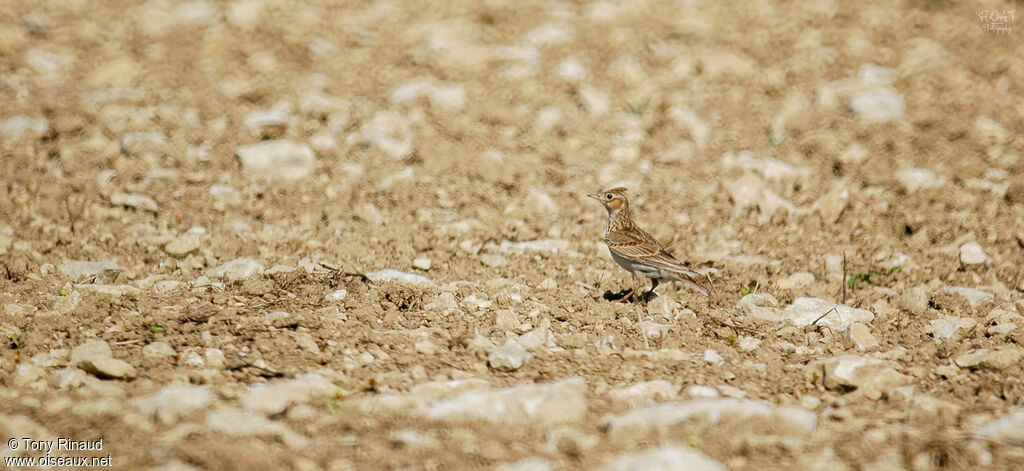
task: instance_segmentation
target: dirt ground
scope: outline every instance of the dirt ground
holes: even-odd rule
[[[984,435],[982,427],[1024,408],[1024,269],[1024,43],[1011,14],[1019,4],[930,1],[883,2],[529,1],[205,2],[60,1],[0,4],[0,307],[0,427],[3,437],[102,439],[115,469],[592,469],[642,450],[675,445],[702,453],[725,469],[1024,469],[1024,434]],[[585,194],[612,185],[628,185],[638,221],[682,260],[714,277],[715,299],[669,284],[648,307],[607,301],[631,282],[601,242],[607,214]],[[549,385],[579,376],[586,389],[564,408],[581,407],[579,416],[502,412],[494,419],[438,419],[416,411],[440,385],[494,391],[526,384]],[[705,418],[622,441],[609,423],[630,411],[709,396],[813,413],[814,431],[791,433],[782,425]],[[870,311],[864,329],[785,321],[786,307],[807,296]],[[838,384],[818,374],[846,355],[885,362],[885,376]],[[256,406],[251,393],[260,384],[300,384],[279,408]],[[62,265],[75,261],[113,261],[118,268],[72,280]],[[530,351],[521,366],[500,367],[494,353],[510,342]],[[102,365],[82,361],[75,349],[97,339],[111,347]],[[152,411],[143,400],[178,386],[195,386]],[[259,142],[292,146],[248,159],[245,147]],[[216,270],[232,260],[251,264],[249,273]],[[386,281],[387,268],[427,278]],[[217,422],[234,413],[244,418],[230,427]],[[211,396],[185,408],[195,390]],[[31,456],[5,447],[1,456]]]

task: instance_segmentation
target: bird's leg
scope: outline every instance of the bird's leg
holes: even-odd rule
[[[643,303],[645,305],[652,299],[657,296],[655,290],[659,284],[659,280],[656,278],[652,278],[652,286],[649,291],[640,296]]]
[[[642,282],[642,278],[638,277],[634,274],[634,281],[633,285],[627,293],[623,297],[618,300],[618,302],[627,303],[632,302],[639,291]]]

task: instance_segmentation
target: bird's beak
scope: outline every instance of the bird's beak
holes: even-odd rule
[[[600,200],[601,199],[601,195],[596,193],[594,194],[588,194],[587,196],[596,200]]]

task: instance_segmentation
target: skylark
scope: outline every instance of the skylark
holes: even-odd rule
[[[621,299],[629,300],[643,284],[643,278],[650,278],[652,282],[651,290],[639,297],[643,303],[650,297],[657,295],[653,292],[661,280],[679,281],[707,296],[708,291],[696,283],[695,279],[702,279],[703,275],[685,266],[670,253],[652,236],[639,227],[635,222],[630,211],[626,188],[617,187],[587,196],[601,201],[608,213],[608,224],[603,240],[607,245],[612,257],[617,263],[635,276],[637,284]]]

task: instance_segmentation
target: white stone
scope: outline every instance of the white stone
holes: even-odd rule
[[[862,323],[858,322],[850,325],[846,332],[846,335],[851,343],[852,342],[857,349],[862,351],[877,347],[879,343],[877,339],[872,333],[870,327]]]
[[[686,394],[691,397],[696,398],[716,398],[721,397],[720,392],[715,387],[700,385],[692,385],[686,389]]]
[[[581,421],[587,413],[587,388],[582,378],[574,377],[552,383],[523,385],[497,390],[478,390],[465,392],[448,398],[427,407],[421,413],[428,418],[455,422],[479,420],[502,424],[531,424],[539,426],[566,423],[575,423]]]
[[[837,304],[831,301],[819,298],[800,297],[781,312],[783,320],[789,320],[798,326],[807,326],[817,321],[817,325],[825,325],[838,332],[844,331],[852,324],[858,322],[869,324],[874,318],[874,314],[870,311]]]
[[[738,344],[739,348],[743,351],[749,352],[760,348],[761,340],[748,336],[744,336],[739,339]]]
[[[421,270],[426,271],[430,270],[432,263],[431,259],[425,256],[421,256],[415,258],[412,263],[413,267]]]
[[[156,282],[153,286],[153,291],[160,293],[167,293],[175,291],[181,288],[184,284],[183,282],[175,280],[163,280]]]
[[[712,365],[718,366],[724,364],[725,362],[724,358],[716,351],[712,349],[706,349],[702,357],[704,361]]]
[[[293,405],[307,403],[317,398],[328,397],[336,393],[337,387],[330,381],[318,374],[305,374],[294,379],[275,383],[255,384],[251,385],[241,399],[239,404],[245,409],[259,412],[269,416],[280,414]]]
[[[124,206],[154,212],[158,212],[158,206],[156,201],[152,198],[148,196],[136,193],[115,192],[110,197],[111,204],[115,206]]]
[[[265,267],[257,261],[251,258],[240,258],[222,264],[207,271],[205,274],[211,278],[225,278],[232,281],[250,278],[261,274],[265,271]]]
[[[191,253],[197,251],[200,247],[200,236],[197,234],[187,234],[175,238],[164,246],[164,251],[170,255],[178,258],[182,258]]]
[[[659,448],[649,449],[644,451],[624,453],[618,456],[611,462],[599,468],[600,471],[645,471],[649,470],[670,471],[726,471],[727,469],[724,465],[697,451],[677,446],[667,446]]]
[[[945,292],[959,295],[967,299],[969,303],[972,307],[976,306],[980,304],[993,301],[995,297],[992,293],[983,290],[967,287],[955,286],[953,287],[946,287],[942,290]]]
[[[767,401],[729,398],[703,398],[680,402],[671,402],[629,411],[606,420],[604,424],[610,439],[617,442],[623,440],[631,442],[644,439],[653,434],[664,436],[677,425],[693,421],[701,421],[712,426],[722,423],[742,424],[754,421],[761,421],[772,426],[774,430],[785,431],[798,434],[807,434],[815,429],[817,422],[817,414],[795,406],[778,406]]]
[[[961,338],[978,323],[974,319],[954,316],[944,316],[938,319],[931,320],[925,328],[925,333],[931,335],[935,340],[957,339]]]
[[[365,274],[370,281],[381,282],[402,282],[412,284],[426,285],[433,286],[434,282],[424,276],[400,271],[393,269],[385,269]]]
[[[120,273],[120,269],[117,263],[110,261],[99,261],[95,262],[81,261],[74,261],[61,264],[58,268],[73,282],[77,281],[84,275],[88,277],[95,277],[95,282],[105,284],[110,284],[114,282]]]
[[[937,176],[934,171],[929,169],[909,168],[897,170],[894,175],[896,179],[904,188],[909,194],[920,190],[942,187],[945,183],[945,179]]]
[[[315,153],[308,145],[288,140],[272,140],[238,147],[235,152],[241,162],[243,171],[250,176],[258,178],[265,178],[281,180],[296,180],[311,175],[315,169]]]
[[[165,342],[157,341],[146,345],[142,349],[142,354],[144,358],[153,359],[160,359],[172,357],[176,354],[176,350]]]
[[[960,246],[959,251],[959,258],[960,262],[966,265],[977,264],[981,264],[986,262],[987,256],[979,243],[975,242],[969,242]]]
[[[667,380],[652,380],[631,385],[609,391],[609,395],[613,400],[624,403],[634,408],[650,405],[654,403],[675,399],[678,395],[678,388]]]
[[[488,353],[488,365],[493,369],[500,371],[514,371],[520,368],[529,354],[523,347],[518,344],[513,342],[509,342],[504,345],[492,348]]]
[[[133,378],[136,374],[134,367],[125,361],[106,356],[91,356],[78,361],[77,366],[83,370],[102,378],[123,379]]]
[[[325,295],[325,301],[330,302],[339,302],[344,300],[347,296],[348,292],[344,289],[339,289],[329,293]]]
[[[989,422],[981,426],[975,430],[974,435],[976,437],[1000,444],[1016,446],[1024,446],[1024,410],[1017,410],[998,419]]]
[[[854,93],[851,97],[848,106],[849,110],[855,114],[861,120],[868,123],[881,123],[901,119],[904,115],[906,106],[902,95],[893,89],[885,87],[878,87]]]
[[[993,350],[985,349],[974,350],[960,355],[955,360],[956,365],[962,368],[984,368],[992,370],[1001,370],[1015,366],[1019,363],[1023,355],[1020,348],[1010,345],[1002,345]]]
[[[503,241],[498,248],[501,252],[509,254],[521,254],[525,252],[536,252],[553,254],[566,251],[570,245],[569,241],[564,239],[540,239],[520,242]]]
[[[185,417],[194,411],[204,408],[212,403],[215,397],[207,386],[187,385],[169,385],[152,394],[132,399],[132,403],[141,413],[154,418],[162,424],[172,424]]]
[[[7,140],[16,140],[24,134],[37,138],[42,136],[46,131],[48,127],[48,123],[46,119],[42,118],[33,118],[25,116],[13,116],[0,123],[0,136]]]
[[[292,450],[298,450],[306,447],[311,443],[309,439],[292,431],[282,423],[276,422],[255,413],[242,411],[234,409],[219,409],[208,414],[206,418],[206,427],[215,432],[220,432],[230,436],[243,437],[269,437],[279,439],[287,447]]]

